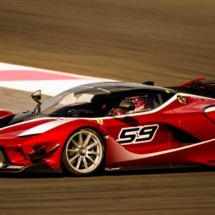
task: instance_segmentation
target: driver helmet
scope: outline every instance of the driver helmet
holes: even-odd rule
[[[131,97],[130,100],[131,101],[134,103],[135,107],[134,112],[144,110],[145,106],[145,101],[143,97],[137,96],[135,97]]]

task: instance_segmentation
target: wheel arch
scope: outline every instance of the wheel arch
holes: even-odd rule
[[[89,125],[85,126],[79,127],[75,129],[71,132],[69,133],[66,139],[63,144],[63,147],[62,147],[64,150],[65,145],[71,136],[76,132],[82,129],[88,129],[93,130],[100,135],[101,138],[104,142],[106,146],[106,142],[104,136],[107,135],[108,135],[108,133],[106,134],[102,133],[102,131],[96,127],[92,126],[87,126]],[[63,150],[61,151],[61,155],[62,157]]]
[[[80,119],[72,121],[71,127],[72,125],[73,127],[73,129],[68,133],[64,143],[63,146],[64,149],[65,145],[65,144],[73,133],[81,129],[85,129],[88,128],[96,131],[100,136],[105,143],[106,143],[104,136],[108,135],[109,133],[105,127],[101,125],[96,122],[91,120],[84,119],[78,120]],[[74,123],[75,122],[78,124],[73,125]],[[66,124],[69,125],[71,124]]]

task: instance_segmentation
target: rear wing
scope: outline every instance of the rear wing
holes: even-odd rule
[[[203,80],[205,80],[205,78],[195,78],[197,79],[193,79],[184,83],[180,85],[180,87],[184,87],[192,84],[195,84]]]
[[[176,86],[170,87],[168,87],[168,88],[176,90],[177,92],[181,92],[193,94],[203,96],[214,98],[215,98],[215,80],[207,81],[205,81],[205,78],[195,78],[197,79],[193,79],[184,83],[179,86],[175,87]]]

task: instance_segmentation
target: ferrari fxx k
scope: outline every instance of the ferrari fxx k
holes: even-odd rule
[[[104,82],[84,85],[65,91],[43,103],[40,102],[41,96],[41,91],[33,92],[32,97],[37,103],[35,109],[27,112],[15,113],[5,110],[0,110],[0,172],[19,172],[35,166],[45,165],[56,171],[62,169],[72,174],[81,176],[90,175],[106,170],[113,170],[143,168],[190,166],[215,166],[215,98],[195,94],[174,89],[151,86],[151,81],[143,84],[116,82]]]

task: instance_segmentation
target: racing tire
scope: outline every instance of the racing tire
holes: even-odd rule
[[[87,128],[83,129],[81,129],[74,132],[68,139],[64,147],[62,158],[63,167],[65,168],[67,172],[73,174],[71,175],[80,176],[86,176],[93,175],[101,173],[104,169],[105,163],[105,145],[104,141],[101,137],[95,130]]]

